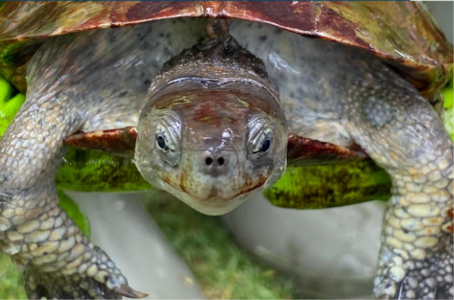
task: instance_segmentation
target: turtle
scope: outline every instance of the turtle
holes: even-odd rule
[[[230,211],[253,195],[273,185],[288,166],[340,162],[368,156],[391,176],[391,196],[385,213],[374,293],[385,298],[452,298],[453,192],[453,144],[431,102],[451,76],[453,65],[452,47],[438,29],[422,3],[248,2],[68,2],[61,3],[7,2],[0,9],[2,57],[0,64],[2,75],[20,90],[27,90],[26,101],[0,141],[0,250],[11,256],[17,267],[24,271],[28,298],[136,298],[147,296],[132,289],[114,262],[102,249],[91,242],[58,205],[54,181],[66,143],[115,152],[118,141],[134,147],[118,151],[125,156],[134,153],[134,161],[142,176],[154,186],[169,192],[203,213],[217,215]]]

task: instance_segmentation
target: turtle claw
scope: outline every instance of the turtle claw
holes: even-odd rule
[[[115,289],[111,290],[106,285],[96,281],[92,278],[86,277],[79,280],[73,280],[76,278],[66,278],[65,283],[60,280],[51,281],[42,279],[39,273],[36,273],[32,275],[26,273],[25,280],[25,287],[27,295],[29,299],[121,299],[123,295],[129,297],[137,295],[132,293],[125,293],[124,291]],[[139,293],[140,297],[146,294]],[[38,277],[41,280],[37,280]]]
[[[133,289],[127,285],[124,284],[122,285],[113,289],[117,294],[130,298],[144,298],[148,296],[148,294],[137,291]]]
[[[84,276],[80,274],[75,274],[66,276],[57,271],[52,273],[40,272],[35,266],[27,266],[24,271],[25,287],[26,292],[29,299],[121,299],[122,296],[130,298],[143,298],[148,296],[148,294],[137,291],[133,289],[128,285],[124,276],[115,272],[105,277],[101,280],[95,277]]]
[[[99,268],[99,272],[95,274],[83,272],[71,272],[67,273],[67,268],[56,270],[51,272],[47,272],[30,264],[26,266],[24,271],[25,287],[26,292],[29,299],[121,299],[123,296],[131,298],[143,298],[149,295],[135,290],[128,286],[127,280],[121,273],[119,269],[115,268],[112,261],[106,261],[105,264],[111,267],[107,268],[101,264],[96,264],[96,262],[91,265],[92,269]],[[94,246],[94,250],[104,253],[100,248]]]
[[[453,276],[453,256],[452,249],[453,243],[452,239],[447,244],[446,251],[433,251],[423,260],[408,259],[402,266],[390,266],[383,270],[380,276],[378,276],[375,283],[376,287],[374,291],[380,299],[454,299]]]
[[[384,278],[382,275],[375,280],[379,282],[376,286],[374,290],[374,293],[378,295],[377,299],[394,299],[394,295],[396,295],[397,288],[396,287],[396,282],[395,282],[388,278]]]
[[[27,295],[29,299],[121,299],[122,296],[130,298],[143,298],[148,296],[148,294],[137,291],[133,289],[126,284],[122,284],[117,287],[110,289],[108,285],[97,281],[93,278],[88,277],[80,278],[75,277],[62,279],[62,277],[56,280],[52,280],[39,273],[33,272],[25,272],[25,287]]]
[[[43,274],[34,271],[25,272],[25,289],[29,299],[122,299],[121,295],[115,291],[109,289],[106,285],[96,281],[92,278],[87,277],[81,278],[65,278],[61,277],[52,279]]]

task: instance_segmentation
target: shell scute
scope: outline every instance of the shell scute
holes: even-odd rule
[[[327,39],[371,51],[392,65],[426,97],[430,97],[450,79],[453,62],[453,48],[438,28],[423,4],[415,2],[324,2],[288,1],[266,2],[244,1],[149,1],[140,2],[116,1],[114,2],[6,2],[0,9],[0,74],[22,91],[26,89],[24,74],[25,64],[37,47],[30,47],[46,37],[93,29],[125,26],[167,18],[192,17],[235,18],[267,23],[299,34]]]

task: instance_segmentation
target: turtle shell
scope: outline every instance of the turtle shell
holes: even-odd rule
[[[277,2],[235,1],[192,1],[170,2],[161,1],[129,2],[4,2],[0,9],[0,74],[22,91],[26,90],[25,71],[28,61],[41,42],[47,37],[93,29],[125,26],[167,18],[189,17],[234,18],[267,23],[301,35],[319,37],[371,51],[391,65],[418,89],[423,96],[429,98],[449,81],[453,68],[453,48],[435,24],[425,6],[418,2],[331,2],[281,1]]]

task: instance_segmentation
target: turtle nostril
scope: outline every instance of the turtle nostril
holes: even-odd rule
[[[214,159],[212,156],[208,156],[205,158],[205,162],[206,166],[212,166],[216,168],[216,166],[223,166],[225,164],[225,160],[224,157],[220,157],[218,158],[214,157]],[[214,166],[213,164],[214,162]]]

